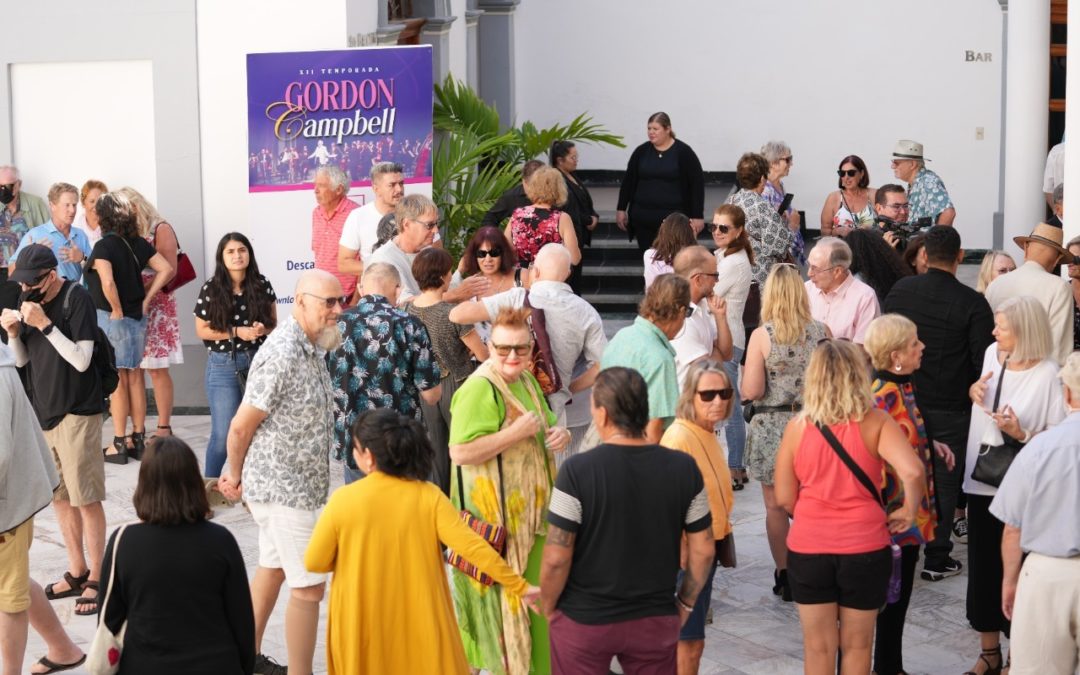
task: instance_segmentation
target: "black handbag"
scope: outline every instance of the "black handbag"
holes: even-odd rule
[[[1004,443],[1000,445],[981,444],[978,451],[978,455],[971,475],[972,479],[994,487],[999,487],[1016,456],[1024,446],[1022,442],[1002,432]],[[999,375],[992,412],[998,412],[1002,388],[1001,385],[1008,359],[1006,358],[1002,365],[1002,369]]]

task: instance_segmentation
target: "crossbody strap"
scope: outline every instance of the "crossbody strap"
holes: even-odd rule
[[[814,424],[818,429],[834,451],[859,481],[870,493],[876,502],[884,509],[886,505],[880,491],[869,477],[847,452],[828,426],[821,424]]]
[[[1007,368],[1008,357],[1006,356],[1002,364],[1001,371],[997,382],[992,412],[999,412],[998,411],[1002,389],[1002,381],[1004,373]]]
[[[506,514],[506,504],[503,479],[503,473],[502,452],[496,455],[497,469],[499,477],[500,507],[504,527],[508,527],[508,522]],[[465,511],[464,500],[463,478],[461,465],[457,465],[456,469],[459,492],[459,505],[461,510]],[[493,398],[497,401],[497,393],[494,383],[491,382]]]
[[[124,525],[118,531],[113,544],[112,557],[110,564],[110,571],[109,584],[106,590],[105,596],[100,609],[100,615],[103,619],[105,615],[109,599],[112,589],[117,583],[115,574],[116,562],[121,538],[128,525]]]

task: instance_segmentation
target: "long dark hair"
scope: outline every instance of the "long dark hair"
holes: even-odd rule
[[[868,285],[873,289],[882,302],[897,280],[911,274],[911,270],[897,251],[885,241],[882,235],[874,230],[860,228],[851,231],[844,239],[852,251],[852,260],[849,270],[852,274],[859,274]]]
[[[350,433],[353,443],[371,452],[379,471],[388,475],[405,479],[424,481],[429,478],[434,462],[434,450],[422,425],[414,419],[403,416],[388,408],[362,411],[351,426]]]
[[[262,280],[251,243],[245,235],[239,232],[229,232],[222,237],[218,244],[215,256],[216,266],[208,287],[208,293],[210,301],[207,313],[207,320],[212,330],[228,332],[230,328],[233,314],[233,286],[232,279],[223,259],[224,249],[229,242],[237,242],[248,248],[249,262],[241,283],[243,303],[250,308],[251,323],[262,322],[269,330],[275,326],[274,314],[272,310],[273,302],[262,287]]]

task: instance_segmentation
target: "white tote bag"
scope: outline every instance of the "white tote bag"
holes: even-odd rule
[[[87,659],[86,666],[91,675],[116,675],[119,669],[127,623],[125,618],[118,634],[113,634],[106,625],[104,619],[106,609],[112,589],[117,584],[116,571],[116,564],[121,538],[127,526],[126,524],[118,532],[114,541],[108,586],[103,603],[100,608],[99,621]]]

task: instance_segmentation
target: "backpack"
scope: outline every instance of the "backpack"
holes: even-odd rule
[[[115,352],[108,338],[102,329],[95,324],[94,347],[90,365],[99,376],[106,410],[108,409],[109,397],[117,389],[119,382],[119,374],[115,362]],[[64,296],[62,308],[62,313],[65,323],[70,323],[70,297],[72,289],[79,284],[70,282]]]
[[[546,322],[544,310],[535,307],[530,304],[528,291],[525,292],[524,307],[529,308],[530,312],[529,325],[534,338],[533,344],[531,372],[537,380],[544,395],[548,396],[562,389],[561,378],[555,366],[551,350],[550,338],[546,330]]]

